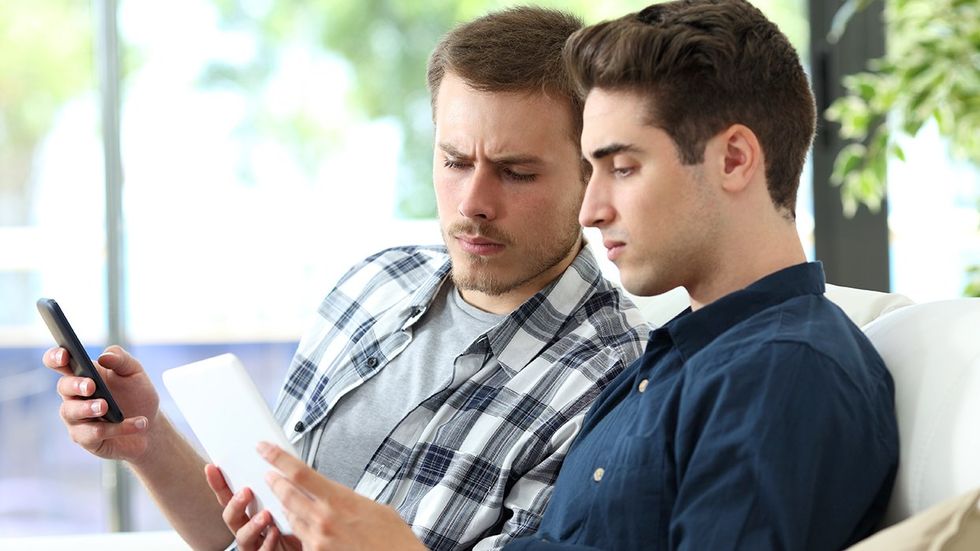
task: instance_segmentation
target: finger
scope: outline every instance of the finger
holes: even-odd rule
[[[77,400],[67,399],[61,403],[61,417],[66,421],[71,423],[93,419],[103,416],[107,410],[107,404],[104,399],[82,400]]]
[[[258,551],[271,551],[278,548],[277,547],[280,541],[280,533],[277,527],[274,524],[267,529],[262,545]]]
[[[84,447],[89,448],[96,447],[106,440],[142,433],[146,431],[147,421],[146,417],[138,417],[126,419],[121,423],[108,423],[93,421],[83,421],[65,418],[63,413],[64,420],[72,425],[69,432],[73,440]],[[63,401],[63,406],[68,403]]]
[[[117,345],[110,345],[98,358],[98,363],[103,367],[112,371],[121,376],[129,376],[143,371],[141,364],[132,356],[121,347]]]
[[[42,356],[42,362],[46,367],[67,375],[71,375],[72,373],[69,367],[69,355],[66,349],[59,347],[53,347],[45,352]]]
[[[303,517],[313,509],[315,500],[309,496],[288,479],[277,473],[273,472],[266,473],[266,480],[273,492],[281,502],[285,510],[298,516]]]
[[[294,536],[299,538],[300,541],[311,541],[313,536],[315,535],[310,529],[310,524],[288,509],[284,509],[283,511]]]
[[[272,523],[271,514],[265,509],[254,516],[254,517],[239,528],[235,533],[236,542],[241,549],[259,549],[263,542],[263,533]]]
[[[218,467],[212,464],[205,465],[205,475],[208,483],[215,495],[219,503],[222,507],[226,506],[232,499],[233,493],[225,480],[221,471]]]
[[[328,479],[311,468],[298,458],[286,452],[276,445],[265,442],[259,442],[257,449],[264,459],[282,472],[283,476],[305,491],[324,499],[331,497],[339,493],[350,492],[350,489]]]
[[[95,390],[95,384],[93,380],[87,377],[66,376],[59,378],[56,387],[58,394],[65,398],[86,397],[91,395]]]
[[[253,500],[253,494],[249,488],[244,488],[239,492],[234,494],[225,507],[222,513],[222,517],[225,523],[237,537],[238,531],[250,521],[246,511],[247,506]]]

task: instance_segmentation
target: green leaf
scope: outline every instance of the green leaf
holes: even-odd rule
[[[846,177],[854,173],[861,165],[865,157],[867,150],[863,144],[857,143],[853,143],[843,148],[836,157],[831,177],[831,182],[835,185],[840,185],[844,182]]]
[[[896,158],[905,163],[906,158],[903,150],[898,143],[892,142],[890,150],[891,156]]]

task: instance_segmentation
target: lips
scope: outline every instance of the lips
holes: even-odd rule
[[[623,254],[626,244],[625,242],[612,240],[604,240],[603,244],[607,250],[607,257],[610,261],[614,261]]]
[[[478,235],[474,236],[468,235],[455,235],[454,238],[459,244],[461,249],[466,252],[474,255],[485,256],[496,254],[504,250],[505,246],[495,241],[482,237]]]

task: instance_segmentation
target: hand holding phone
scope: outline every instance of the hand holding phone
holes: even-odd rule
[[[90,399],[104,399],[107,405],[107,411],[100,419],[113,423],[121,423],[125,416],[113,398],[108,388],[99,374],[57,302],[52,299],[42,298],[37,301],[38,311],[59,346],[66,349],[70,357],[69,364],[72,371],[77,377],[85,377],[93,380],[95,384],[95,389]]]

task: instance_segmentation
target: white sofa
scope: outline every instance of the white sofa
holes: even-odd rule
[[[980,418],[980,299],[963,299],[917,304],[902,296],[828,285],[827,296],[841,307],[864,330],[883,357],[895,380],[897,413],[900,431],[902,459],[886,520],[886,525],[900,521],[946,499],[980,487],[980,432],[974,425]],[[173,532],[139,533],[7,539],[0,538],[0,549],[42,551],[78,548],[106,551],[138,549],[142,551],[189,549]],[[681,288],[657,297],[636,299],[646,318],[661,325],[687,306],[687,296]]]

